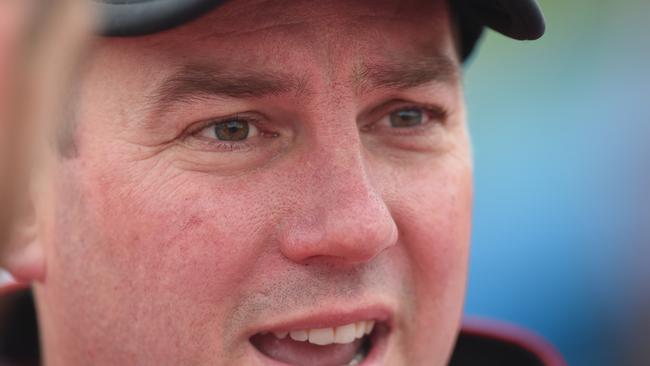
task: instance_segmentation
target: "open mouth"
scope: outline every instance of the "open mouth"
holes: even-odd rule
[[[381,340],[387,336],[389,328],[385,322],[373,320],[365,320],[329,328],[284,330],[280,331],[264,331],[251,336],[250,341],[256,349],[267,357],[286,365],[297,366],[350,366],[361,365],[364,360],[368,358]]]

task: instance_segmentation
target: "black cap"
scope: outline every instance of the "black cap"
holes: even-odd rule
[[[535,0],[450,0],[451,6],[457,19],[460,28],[462,45],[461,56],[463,60],[467,60],[486,26],[508,37],[519,40],[533,40],[542,36],[545,30],[545,25],[542,13]],[[225,1],[223,0],[95,0],[99,7],[101,18],[99,33],[106,36],[115,36],[122,37],[144,35],[166,30],[189,21],[209,11]]]

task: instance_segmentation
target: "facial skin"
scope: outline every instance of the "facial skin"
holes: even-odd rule
[[[161,34],[129,39],[99,39],[81,79],[73,155],[58,159],[49,196],[53,207],[39,210],[40,233],[37,242],[43,249],[43,279],[35,288],[46,365],[281,365],[254,348],[249,338],[262,331],[330,327],[355,321],[377,319],[386,333],[363,365],[445,365],[459,327],[466,277],[471,209],[471,161],[458,61],[445,1],[241,1],[232,1],[193,23]],[[241,141],[219,141],[219,136],[244,136],[248,125],[250,135]],[[216,135],[214,124],[231,120],[231,130],[221,128]],[[400,115],[414,126],[393,127]]]

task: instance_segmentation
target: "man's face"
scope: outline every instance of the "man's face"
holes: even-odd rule
[[[36,288],[46,360],[53,365],[344,365],[365,351],[365,365],[442,365],[448,359],[459,325],[465,284],[471,209],[471,161],[456,51],[445,1],[247,1],[230,1],[207,16],[181,28],[144,38],[99,40],[80,85],[75,134],[76,154],[61,160],[54,183],[55,211],[45,220],[46,280]],[[374,320],[373,333],[358,339],[364,327]]]

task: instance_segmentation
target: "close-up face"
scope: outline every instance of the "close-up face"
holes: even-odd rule
[[[156,35],[131,38],[96,38],[75,92],[75,119],[62,127],[71,142],[62,148],[52,180],[52,210],[41,210],[41,235],[46,268],[44,280],[35,287],[45,362],[51,365],[444,365],[450,355],[460,324],[466,277],[472,197],[472,168],[455,35],[446,1],[236,1],[229,1],[198,20]]]

